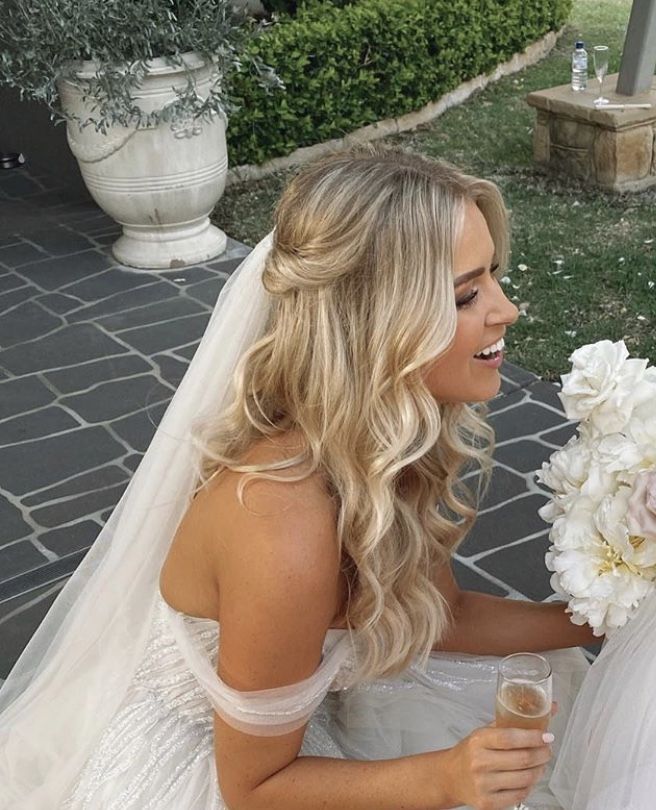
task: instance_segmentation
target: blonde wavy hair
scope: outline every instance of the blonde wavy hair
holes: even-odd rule
[[[451,619],[447,603],[432,579],[475,521],[479,499],[489,484],[495,433],[485,420],[487,405],[437,402],[422,378],[421,369],[449,348],[457,330],[453,279],[454,251],[464,223],[465,202],[475,201],[485,218],[494,242],[499,275],[507,266],[509,247],[508,212],[495,184],[463,173],[449,163],[377,143],[332,154],[304,167],[287,186],[276,208],[273,245],[263,270],[263,284],[274,300],[265,335],[248,349],[235,371],[235,399],[225,411],[195,429],[195,440],[203,451],[198,490],[221,468],[244,472],[237,494],[243,506],[243,488],[255,477],[297,482],[319,470],[338,506],[337,537],[350,592],[345,620],[350,630],[358,629],[358,679],[397,674],[418,658],[421,664],[448,630]],[[301,436],[301,453],[269,464],[243,464],[245,454],[258,439],[278,436],[292,429]],[[301,464],[306,470],[295,477],[271,474]],[[478,483],[475,494],[460,478],[465,468]]]

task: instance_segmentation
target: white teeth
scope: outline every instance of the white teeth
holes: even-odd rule
[[[502,337],[500,340],[480,352],[479,355],[490,355],[502,350],[505,346],[505,342]]]

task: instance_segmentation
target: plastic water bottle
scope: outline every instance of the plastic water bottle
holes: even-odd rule
[[[585,90],[587,86],[588,68],[588,59],[587,52],[584,47],[584,42],[578,39],[575,43],[575,49],[572,54],[571,86],[573,91],[581,91]]]

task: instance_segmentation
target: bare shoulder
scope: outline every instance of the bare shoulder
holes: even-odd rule
[[[243,482],[247,473],[224,470],[198,496],[202,512],[210,523],[221,547],[220,537],[229,537],[243,528],[253,529],[260,524],[272,527],[282,522],[311,530],[312,535],[335,536],[336,510],[335,501],[330,495],[323,475],[318,471],[310,473],[310,462],[306,461],[288,468],[264,472],[282,480],[260,477]],[[275,439],[262,439],[253,444],[245,456],[244,465],[257,465],[292,458],[301,452],[302,446],[296,433],[290,431]],[[298,481],[292,480],[302,474],[306,477]],[[239,491],[241,482],[245,483],[240,497]]]
[[[222,655],[221,674],[234,688],[253,689],[292,683],[310,674],[316,666],[325,632],[341,607],[340,564],[334,503],[322,485],[320,476],[312,475],[300,482],[254,480],[246,486],[242,505],[237,495],[237,487],[242,473],[227,471],[216,478],[216,484],[202,493],[205,500],[203,510],[213,547],[213,565],[218,586]],[[280,449],[262,442],[249,451],[248,464],[281,458]],[[296,454],[288,445],[282,449],[288,458]],[[294,476],[298,468],[289,471]]]

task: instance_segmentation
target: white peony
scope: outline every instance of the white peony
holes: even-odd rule
[[[594,519],[596,503],[581,496],[569,509],[566,513],[555,520],[550,533],[550,539],[557,550],[574,549],[585,549],[591,545],[603,542],[603,538],[599,532]]]

